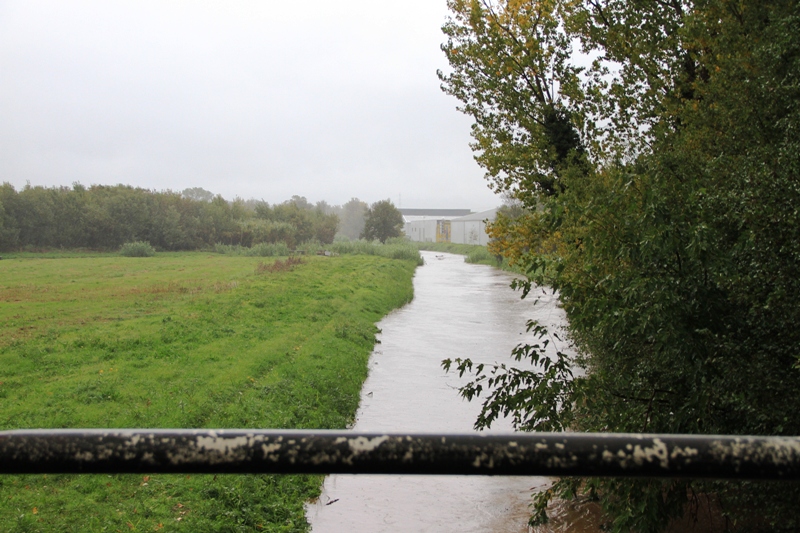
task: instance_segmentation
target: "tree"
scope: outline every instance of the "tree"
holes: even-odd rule
[[[185,198],[196,201],[210,203],[214,199],[215,195],[211,192],[204,189],[200,187],[196,187],[192,188],[187,188],[183,190],[182,195]]]
[[[299,209],[305,210],[309,210],[313,208],[312,204],[310,204],[306,198],[302,196],[297,195],[293,195],[286,203],[295,205]]]
[[[333,243],[339,223],[339,217],[334,213],[326,214],[319,206],[312,211],[312,217],[314,228],[314,238],[322,244],[329,244]]]
[[[534,284],[548,284],[558,290],[570,323],[570,338],[579,355],[575,359],[562,354],[546,365],[536,344],[519,346],[514,355],[530,367],[474,369],[469,359],[447,362],[475,375],[462,392],[467,398],[483,397],[484,407],[477,425],[486,427],[507,410],[521,429],[800,435],[799,353],[800,235],[800,83],[800,9],[795,1],[620,2],[615,0],[557,1],[449,0],[452,17],[444,28],[452,74],[441,75],[444,90],[462,100],[463,110],[475,119],[473,146],[494,190],[510,191],[530,210],[525,216],[501,221],[492,229],[511,244],[506,251],[530,276],[520,285],[526,295]],[[594,480],[560,482],[554,492],[584,490],[599,495],[612,531],[658,531],[686,509],[687,495],[697,491],[715,493],[733,524],[749,524],[747,513],[759,512],[766,529],[792,531],[800,527],[796,510],[798,487],[752,485],[744,482]],[[582,70],[570,64],[570,42],[577,42],[597,58]],[[548,130],[548,112],[554,108],[560,116]],[[533,324],[532,331],[546,340],[547,333]],[[551,96],[539,90],[547,84],[555,88]],[[536,504],[543,511],[548,492]]]
[[[365,217],[365,225],[361,237],[370,240],[378,240],[384,244],[388,238],[401,237],[403,221],[402,215],[389,199],[373,203],[371,207],[367,210]]]
[[[338,232],[352,240],[358,239],[364,231],[365,223],[365,215],[370,206],[356,198],[352,198],[351,200],[341,206],[340,221]]]
[[[449,39],[442,47],[452,67],[450,74],[438,73],[444,91],[458,98],[464,105],[459,109],[475,118],[472,149],[477,152],[476,159],[486,170],[492,189],[499,193],[511,191],[530,208],[536,194],[554,195],[562,189],[559,179],[562,168],[574,151],[584,152],[577,128],[581,123],[570,109],[571,100],[580,96],[578,80],[580,69],[568,63],[571,52],[569,39],[559,19],[556,2],[498,2],[471,0],[451,0],[447,3],[454,15],[442,29]]]
[[[8,183],[3,183],[0,187],[0,251],[9,250],[16,246],[18,239],[18,231],[16,227],[16,222],[10,209],[4,207],[4,203],[10,207],[14,204],[17,198],[17,194],[13,186]]]

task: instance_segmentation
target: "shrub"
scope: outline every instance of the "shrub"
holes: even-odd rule
[[[136,241],[123,244],[120,250],[120,254],[123,256],[132,257],[150,257],[154,256],[156,252],[149,242],[143,241]]]
[[[242,250],[248,250],[240,245],[228,245],[221,243],[216,243],[214,247],[214,252],[220,254],[237,255],[241,255],[243,254]]]
[[[485,248],[487,247],[480,246],[472,249],[467,252],[466,261],[467,263],[480,264],[489,264],[496,265],[498,262],[496,258]]]

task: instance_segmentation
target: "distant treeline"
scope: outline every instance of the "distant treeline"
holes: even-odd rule
[[[18,192],[11,184],[5,183],[0,188],[0,249],[5,251],[23,248],[62,248],[116,249],[126,242],[146,241],[160,250],[191,250],[205,248],[218,244],[249,246],[256,244],[284,242],[290,249],[301,243],[314,240],[327,244],[332,242],[337,232],[351,238],[358,238],[363,226],[367,204],[355,198],[342,206],[330,206],[325,201],[311,205],[305,198],[297,196],[283,203],[271,205],[263,201],[238,199],[230,201],[199,188],[187,189],[182,193],[167,191],[155,191],[123,185],[107,186],[97,185],[48,188],[28,185]]]

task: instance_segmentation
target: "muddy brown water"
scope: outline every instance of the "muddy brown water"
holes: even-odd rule
[[[459,378],[455,372],[445,373],[440,363],[445,358],[470,357],[474,362],[495,363],[512,363],[511,351],[520,341],[533,339],[525,333],[527,319],[534,319],[555,329],[563,327],[565,318],[550,289],[535,289],[536,293],[521,301],[519,293],[508,288],[513,276],[487,266],[466,264],[461,256],[423,251],[425,265],[417,270],[414,280],[415,297],[411,303],[385,317],[378,325],[382,332],[370,361],[369,376],[364,385],[354,430],[367,432],[470,433],[480,408],[479,403],[462,400],[456,391],[468,378]],[[548,478],[526,477],[352,475],[331,475],[325,479],[321,498],[307,505],[306,513],[314,533],[365,531],[391,531],[526,532],[531,492],[550,484]],[[495,433],[511,432],[509,421],[501,421],[489,431]],[[561,350],[567,347],[553,339]]]

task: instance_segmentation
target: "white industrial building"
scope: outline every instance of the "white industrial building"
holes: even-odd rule
[[[418,242],[448,242],[462,244],[487,245],[489,238],[486,231],[486,221],[494,221],[498,208],[478,213],[471,213],[467,210],[434,210],[412,209],[400,209],[404,219],[404,233],[410,240]]]

